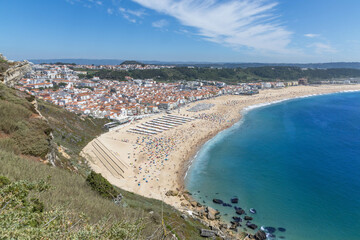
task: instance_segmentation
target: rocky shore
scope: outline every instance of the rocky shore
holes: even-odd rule
[[[181,205],[183,214],[182,217],[185,218],[191,217],[196,219],[206,226],[208,226],[211,230],[202,229],[200,233],[201,236],[206,238],[219,237],[222,239],[247,239],[266,240],[266,233],[258,228],[255,224],[250,223],[252,217],[248,216],[240,217],[240,215],[246,214],[244,210],[235,212],[238,213],[239,217],[234,218],[229,224],[221,220],[221,215],[219,211],[208,206],[203,205],[192,198],[191,193],[186,191],[180,192],[176,190],[169,190],[166,194],[166,196],[171,197],[176,197],[181,199]],[[242,227],[247,227],[253,230],[257,230],[256,234],[249,234],[245,232],[240,229]],[[220,204],[226,204],[218,199],[213,199]]]

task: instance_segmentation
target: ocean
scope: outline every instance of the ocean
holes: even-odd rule
[[[230,221],[232,216],[236,216],[233,206],[239,206],[255,219],[251,221],[259,226],[275,228],[272,239],[309,240],[360,240],[360,92],[350,92],[299,98],[247,110],[242,119],[232,127],[220,133],[204,145],[194,159],[185,179],[186,187],[197,201],[219,210],[224,220]],[[215,197],[229,203],[233,196],[240,198],[238,203],[229,208],[212,202]],[[249,213],[250,208],[256,209],[256,214]],[[278,227],[285,228],[285,232],[278,231]]]

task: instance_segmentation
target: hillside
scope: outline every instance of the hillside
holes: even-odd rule
[[[175,65],[179,67],[185,67],[189,66],[202,67],[211,68],[209,67],[218,68],[241,68],[258,67],[281,66],[289,67],[310,68],[328,69],[329,68],[343,68],[360,69],[360,62],[337,62],[315,63],[271,63],[251,62],[247,63],[229,62],[194,62],[188,61],[180,62],[152,61],[140,60],[136,62],[140,62],[144,64],[167,65]],[[75,63],[81,65],[117,65],[125,60],[118,59],[32,59],[28,61],[38,64],[45,63],[54,63],[58,62],[65,63]]]
[[[37,104],[33,97],[0,84],[0,206],[2,210],[0,228],[0,235],[6,238],[63,239],[75,238],[86,239],[200,239],[199,230],[206,227],[193,218],[182,218],[181,213],[172,207],[158,200],[150,199],[112,187],[104,178],[96,175],[95,180],[87,181],[90,172],[84,160],[78,155],[83,146],[103,131],[102,126],[107,120],[85,118],[81,118],[56,106],[41,101]],[[112,199],[101,194],[105,189],[116,195],[121,193],[123,197],[119,204],[115,204]]]
[[[232,68],[223,68],[219,69],[213,68],[196,67],[192,68],[184,67],[178,67],[167,69],[132,70],[127,71],[107,70],[96,70],[88,71],[87,78],[91,78],[95,76],[99,77],[102,79],[110,79],[124,81],[126,76],[129,76],[135,79],[147,79],[151,78],[160,81],[168,82],[181,80],[190,81],[201,79],[199,80],[221,81],[234,84],[247,82],[268,81],[284,80],[286,81],[297,80],[300,78],[308,78],[310,82],[320,80],[338,78],[360,77],[360,69],[348,69],[344,68],[324,69],[304,69],[297,67],[288,67],[278,66],[272,67],[268,66],[266,67]]]

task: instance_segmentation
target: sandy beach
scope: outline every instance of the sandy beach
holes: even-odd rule
[[[181,125],[151,136],[126,132],[131,128],[168,114],[160,114],[135,121],[121,128],[103,134],[88,144],[83,150],[82,155],[85,156],[93,170],[100,173],[114,185],[124,189],[144,196],[161,200],[179,209],[186,209],[189,202],[181,196],[165,196],[169,190],[176,191],[184,190],[183,180],[191,160],[201,146],[209,139],[240,120],[242,110],[249,106],[309,95],[332,93],[343,91],[360,90],[360,85],[323,85],[321,86],[300,86],[277,89],[262,90],[259,94],[250,96],[228,95],[206,100],[195,102],[173,111],[172,115],[186,117],[195,119]],[[200,103],[214,104],[210,109],[197,112],[186,111]]]

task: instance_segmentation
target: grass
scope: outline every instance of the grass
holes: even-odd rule
[[[60,162],[60,166],[73,170],[79,171],[85,176],[89,171],[88,167],[85,162],[85,159],[79,155],[82,149],[93,139],[104,131],[102,126],[110,121],[107,119],[96,119],[89,117],[80,117],[76,114],[47,102],[39,100],[38,103],[38,109],[47,120],[50,127],[53,131],[54,141],[58,146],[62,146],[71,159],[67,159],[59,153],[58,155]]]
[[[44,158],[49,151],[49,125],[43,120],[33,116],[36,116],[35,108],[31,102],[32,98],[28,95],[6,87],[4,85],[0,85],[0,132],[7,135],[10,140],[1,140],[0,144],[8,150],[12,144],[14,147],[14,151],[25,155],[29,155],[37,157]]]
[[[121,192],[124,198],[121,206],[115,205],[112,201],[102,197],[94,191],[91,188],[81,176],[62,169],[54,168],[44,164],[19,157],[14,154],[0,150],[0,175],[8,178],[12,181],[26,180],[29,181],[36,181],[49,178],[50,189],[37,196],[41,202],[43,202],[46,210],[57,208],[61,208],[71,212],[76,215],[80,216],[84,212],[91,223],[95,224],[105,217],[112,219],[112,221],[126,220],[128,222],[135,222],[141,218],[146,224],[141,238],[145,238],[153,234],[157,230],[155,239],[163,234],[162,219],[162,215],[168,231],[172,230],[181,239],[200,239],[199,234],[199,229],[205,227],[197,221],[192,219],[186,220],[182,218],[177,210],[170,206],[160,201],[143,197],[120,189],[117,190]]]
[[[185,220],[181,217],[181,213],[174,208],[161,201],[144,197],[116,188],[116,191],[124,195],[120,205],[116,205],[112,200],[102,197],[98,192],[93,190],[86,180],[89,170],[83,158],[78,155],[83,147],[94,138],[103,132],[102,127],[109,120],[101,119],[84,118],[53,105],[42,101],[38,102],[38,108],[47,121],[39,117],[32,103],[33,97],[0,84],[0,175],[9,178],[12,182],[25,181],[40,181],[46,178],[50,187],[47,191],[39,193],[31,193],[31,198],[38,199],[33,203],[40,207],[44,206],[44,212],[50,214],[43,217],[44,220],[54,212],[58,212],[62,219],[66,219],[70,216],[73,221],[84,221],[84,213],[87,224],[83,225],[81,231],[85,232],[90,229],[98,229],[100,235],[102,227],[107,227],[116,232],[121,229],[128,233],[121,232],[126,238],[131,239],[131,229],[137,226],[144,228],[136,239],[173,239],[173,235],[180,239],[202,239],[199,235],[199,228],[206,228],[196,220],[189,218]],[[54,142],[65,149],[70,158],[66,158],[56,150],[58,165],[63,168],[53,167],[36,160],[44,157],[51,147],[49,138],[51,131],[54,136]],[[42,228],[40,229],[33,229],[30,231],[51,231]],[[114,235],[105,235],[109,238],[120,239]],[[5,220],[15,223],[15,218]],[[7,226],[0,229],[6,232]],[[118,226],[113,229],[107,226]],[[10,229],[16,225],[8,225]],[[138,226],[139,221],[143,224]]]

